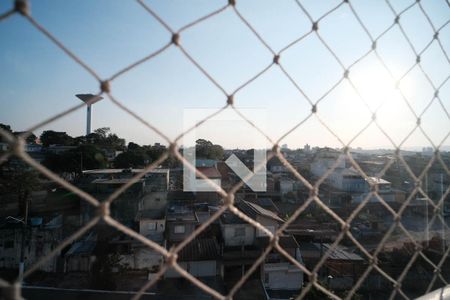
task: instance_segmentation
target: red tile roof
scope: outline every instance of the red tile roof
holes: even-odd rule
[[[197,170],[201,172],[207,177],[211,179],[220,179],[221,177],[221,175],[219,171],[214,167],[197,167]],[[198,175],[197,178],[200,178]]]

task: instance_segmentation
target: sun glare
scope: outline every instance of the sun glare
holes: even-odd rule
[[[359,96],[352,87],[346,89],[344,97],[350,97],[352,100],[361,101],[360,95],[370,108],[373,111],[382,110],[385,118],[395,117],[402,113],[405,108],[405,104],[402,98],[402,93],[406,96],[410,95],[413,91],[411,80],[407,78],[402,79],[397,87],[395,78],[394,80],[387,71],[381,68],[370,67],[356,71],[349,77],[359,94]]]

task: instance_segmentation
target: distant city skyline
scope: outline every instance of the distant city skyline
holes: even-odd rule
[[[2,22],[0,33],[3,42],[0,51],[1,123],[9,124],[15,131],[22,131],[79,103],[74,94],[98,92],[98,83],[18,14]],[[170,34],[137,3],[101,1],[47,1],[32,2],[32,15],[84,61],[105,78],[163,46],[171,39]],[[112,82],[112,95],[172,139],[183,131],[183,111],[187,108],[221,108],[227,98],[172,45],[161,54]],[[181,33],[181,43],[227,92],[232,91],[267,66],[273,59],[272,55],[230,9]],[[276,65],[234,96],[237,108],[260,108],[268,111],[266,127],[269,136],[275,141],[310,114],[311,106]],[[381,126],[398,145],[416,125],[416,119],[396,91],[391,80],[374,55],[370,54],[350,69],[350,75],[373,110],[384,98],[386,102],[376,116]],[[332,56],[313,34],[283,53],[280,58],[282,64],[308,96],[314,102],[344,75]],[[237,8],[274,50],[278,51],[311,29],[311,23],[295,2],[237,1]],[[371,120],[371,114],[354,93],[346,80],[318,104],[318,115],[346,144]],[[371,42],[345,3],[319,23],[319,32],[347,67],[371,48]],[[110,127],[111,131],[126,139],[141,144],[166,143],[162,138],[119,109],[106,98],[93,106],[92,128]],[[160,2],[148,1],[148,5],[176,30],[186,24],[222,6],[228,2],[195,1],[195,6],[182,1]],[[398,28],[394,28],[378,41],[377,50],[398,79],[417,59]],[[439,95],[448,113],[450,106],[449,63],[435,40],[421,58],[421,64],[435,86],[440,86]],[[313,146],[341,147],[341,143],[313,116],[279,143],[300,149],[307,143]],[[383,1],[351,1],[372,36],[376,37],[392,24],[395,16]],[[434,90],[416,66],[403,80],[400,87],[419,115],[434,95]],[[433,39],[433,30],[417,6],[402,15],[400,21],[416,50],[420,51]],[[436,145],[445,138],[450,127],[450,119],[435,100],[421,119],[422,128]],[[44,130],[64,131],[73,136],[84,135],[86,113],[84,108],[57,120],[35,132],[37,136]],[[237,127],[232,131],[203,130],[204,137],[228,148],[246,148],[246,138]],[[367,149],[390,149],[392,145],[376,126],[372,125],[350,145]],[[443,26],[447,20],[446,1],[421,1],[423,6],[436,28]],[[336,1],[300,1],[315,20],[340,2]],[[418,128],[403,145],[404,150],[432,146]],[[444,48],[450,48],[450,26],[446,25],[439,35]],[[399,12],[415,1],[392,1],[393,8]],[[442,145],[450,146],[449,138]],[[2,7],[0,13],[9,8]]]

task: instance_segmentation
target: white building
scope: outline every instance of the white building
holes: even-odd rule
[[[268,294],[270,299],[279,299],[276,295],[278,291],[292,291],[294,296],[302,288],[303,282],[303,272],[296,266],[288,261],[286,258],[276,251],[273,251],[268,254],[265,261],[262,265],[261,279]],[[293,258],[301,264],[304,264],[300,252],[300,248],[297,242],[293,236],[289,235],[290,236],[280,236],[279,241],[280,246]]]
[[[294,191],[294,187],[295,181],[289,178],[280,178],[279,182],[280,184],[280,192],[282,196],[290,192],[292,192]]]

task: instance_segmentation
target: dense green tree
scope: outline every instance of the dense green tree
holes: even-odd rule
[[[143,151],[127,151],[120,154],[115,158],[114,162],[114,166],[117,168],[133,168],[144,167],[149,161],[148,155]]]
[[[110,127],[103,127],[97,129],[92,133],[86,136],[86,142],[97,146],[104,149],[121,150],[125,150],[125,139],[120,138],[115,134],[110,132]]]
[[[164,146],[159,145],[155,146],[148,145],[143,147],[144,150],[148,156],[151,162],[155,161],[155,160],[159,159],[164,152],[168,149]]]
[[[7,124],[0,123],[0,128],[8,132],[12,132],[12,130],[10,126],[11,125],[5,125]]]
[[[102,168],[106,167],[107,162],[104,154],[101,149],[100,149],[94,145],[88,145],[81,145],[74,149],[69,150],[60,154],[48,154],[43,163],[46,166],[51,170],[60,173],[69,173],[80,174],[82,170]]]
[[[40,137],[41,142],[44,147],[47,147],[54,144],[63,145],[72,145],[74,142],[73,138],[70,136],[65,132],[59,132],[51,130],[47,130],[42,133]]]
[[[223,159],[224,151],[222,146],[215,144],[208,140],[203,139],[200,139],[196,140],[196,156],[197,158],[208,159],[221,160]]]
[[[37,139],[37,137],[34,133],[30,132],[26,139],[26,143],[31,144],[35,144]],[[14,132],[15,137],[16,136],[20,136],[19,135],[27,133],[28,132],[22,132],[18,131],[20,132]]]
[[[0,123],[0,128],[5,131],[9,133],[12,133],[12,129],[11,129],[10,125],[5,125],[7,124]],[[6,141],[1,135],[0,138],[0,142],[6,142]]]
[[[14,195],[17,197],[19,205],[19,209],[21,213],[25,214],[25,209],[30,198],[31,192],[37,190],[40,186],[40,182],[38,178],[38,174],[35,170],[18,169],[13,172],[7,175],[8,176],[2,175],[0,178],[0,193],[5,194],[9,194]]]
[[[129,142],[127,147],[128,151],[136,151],[142,148],[141,147],[141,146],[135,143],[131,142]]]

